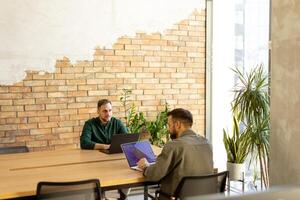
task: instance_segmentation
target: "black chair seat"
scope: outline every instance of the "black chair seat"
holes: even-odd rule
[[[229,172],[225,171],[223,172],[210,174],[198,176],[191,176],[183,177],[176,189],[173,195],[167,194],[162,191],[156,191],[155,198],[158,199],[174,199],[174,200],[178,199],[182,200],[187,199],[190,197],[199,197],[202,195],[204,195],[216,193],[223,193],[225,192],[226,182]]]
[[[98,179],[90,179],[88,180],[77,181],[71,182],[39,182],[37,186],[37,190],[36,197],[37,200],[45,200],[43,199],[52,200],[100,200],[101,196],[100,183]]]
[[[7,154],[18,153],[22,153],[29,152],[29,149],[25,146],[15,146],[11,147],[1,147],[0,150],[0,154]]]

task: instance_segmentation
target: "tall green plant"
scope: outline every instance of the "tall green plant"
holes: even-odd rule
[[[120,98],[120,100],[124,109],[125,122],[127,127],[128,127],[129,121],[128,117],[128,113],[131,109],[131,107],[129,105],[129,99],[132,93],[132,90],[131,89],[127,89],[123,88],[122,90],[122,94]]]
[[[252,159],[259,159],[262,181],[267,189],[269,185],[268,167],[269,155],[269,124],[270,126],[269,100],[268,76],[262,65],[253,69],[248,73],[243,73],[237,68],[233,69],[238,79],[239,83],[235,90],[235,96],[233,102],[233,113],[239,113],[243,122],[246,126],[250,139],[250,147],[252,155]]]

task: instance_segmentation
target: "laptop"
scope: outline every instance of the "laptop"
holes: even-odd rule
[[[121,144],[126,143],[128,143],[138,141],[139,137],[139,134],[114,134],[111,141],[110,148],[108,149],[101,149],[100,151],[108,154],[121,153],[122,153],[122,151]]]
[[[138,161],[143,158],[146,158],[149,164],[154,164],[156,160],[156,157],[151,147],[151,145],[149,141],[147,140],[143,140],[145,141],[140,141],[122,144],[121,147],[125,155],[128,162],[130,168],[135,170],[144,171],[138,167],[137,164]]]

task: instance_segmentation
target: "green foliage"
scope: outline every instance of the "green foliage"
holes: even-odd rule
[[[258,159],[260,163],[261,173],[263,181],[266,187],[268,187],[268,171],[269,149],[269,138],[270,116],[269,93],[268,80],[268,76],[265,72],[262,65],[253,69],[248,73],[243,73],[237,68],[233,70],[236,74],[239,81],[240,85],[236,87],[235,93],[235,97],[232,103],[233,105],[233,112],[241,114],[241,119],[245,125],[250,138],[250,148],[252,159]]]
[[[151,135],[150,142],[155,145],[162,147],[165,143],[165,142],[169,140],[169,137],[167,129],[167,113],[169,112],[169,108],[167,103],[166,102],[164,111],[160,112],[157,116],[155,121],[147,121],[146,124],[146,128],[147,130],[150,134]]]
[[[239,116],[237,117],[233,116],[233,123],[232,136],[230,136],[223,128],[223,140],[227,155],[227,161],[232,163],[236,163],[240,164],[244,162],[248,154],[250,145],[250,141],[249,134],[247,134],[247,130],[241,131],[240,127],[239,126],[241,122]]]
[[[160,146],[164,146],[165,142],[169,140],[169,136],[167,133],[167,112],[170,110],[166,101],[165,105],[165,109],[157,115],[155,121],[150,121],[146,119],[143,112],[138,112],[136,107],[133,103],[129,107],[130,101],[130,97],[132,93],[132,90],[127,89],[123,89],[122,92],[120,99],[124,108],[125,116],[126,126],[128,129],[129,133],[141,133],[143,129],[144,130],[150,134],[150,142],[155,145]]]
[[[124,108],[125,115],[124,115],[125,117],[125,121],[127,127],[129,123],[128,112],[132,109],[130,108],[129,107],[129,100],[131,93],[132,95],[132,90],[130,89],[124,89],[123,87],[122,92],[122,94],[120,98],[120,102],[121,101]]]
[[[143,113],[142,112],[138,112],[136,111],[136,107],[134,104],[130,107],[128,117],[128,122],[127,126],[130,133],[140,133],[142,128],[146,126],[146,120]]]

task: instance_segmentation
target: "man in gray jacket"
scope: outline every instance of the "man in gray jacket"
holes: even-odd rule
[[[137,163],[140,168],[144,170],[144,175],[148,181],[161,181],[161,190],[166,193],[172,195],[183,176],[196,176],[213,172],[213,160],[211,147],[205,138],[196,134],[191,128],[193,123],[193,118],[191,113],[187,110],[180,108],[173,110],[167,114],[168,118],[168,129],[172,141],[166,143],[160,155],[158,156],[155,164],[150,165],[145,158],[142,159]]]

